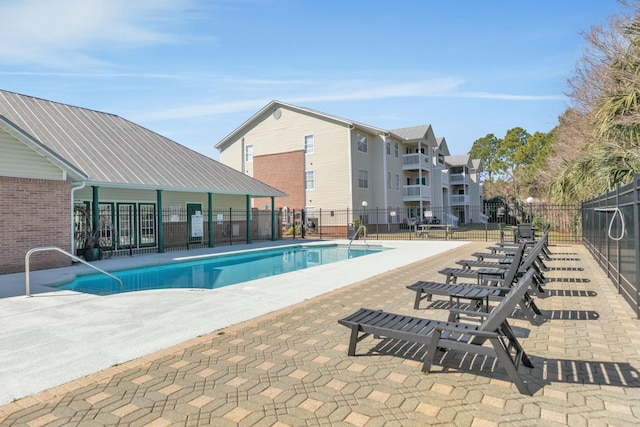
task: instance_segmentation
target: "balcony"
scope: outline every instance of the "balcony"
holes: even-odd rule
[[[426,185],[404,185],[403,188],[403,202],[420,201],[431,201],[431,195],[430,186]]]
[[[449,181],[451,185],[467,185],[470,183],[470,179],[468,175],[463,173],[461,174],[450,174]]]
[[[421,153],[413,153],[409,154],[403,154],[403,170],[418,170],[420,169],[425,170],[429,170],[431,169],[429,160],[429,156]]]
[[[448,188],[449,186],[449,174],[444,172],[442,173],[441,174],[441,182],[442,186]]]
[[[470,204],[470,196],[468,195],[452,195],[451,194],[450,199],[451,206],[455,206],[466,205]]]

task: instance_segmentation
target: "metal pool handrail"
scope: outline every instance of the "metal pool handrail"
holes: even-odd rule
[[[82,263],[116,280],[120,283],[121,289],[123,285],[122,280],[117,277],[97,267],[74,255],[57,247],[40,247],[29,250],[25,256],[25,276],[26,296],[29,297],[31,296],[30,291],[30,271],[29,260],[32,253],[46,251],[54,250],[64,254],[70,257],[74,260]]]
[[[366,241],[366,228],[364,225],[360,225],[350,240],[348,247],[349,250],[354,239],[358,236],[361,229],[363,230],[364,234],[364,243],[368,245]]]

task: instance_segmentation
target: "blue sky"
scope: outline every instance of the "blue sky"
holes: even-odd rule
[[[571,77],[587,43],[581,34],[594,25],[606,25],[608,16],[622,11],[616,0],[449,0],[410,0],[404,1],[348,0],[0,0],[0,89],[120,115],[212,158],[220,158],[213,146],[273,99],[314,109],[385,129],[431,124],[437,137],[444,136],[453,155],[467,153],[475,140],[491,133],[502,138],[507,130],[520,125],[530,133],[551,131],[566,106],[567,79]]]

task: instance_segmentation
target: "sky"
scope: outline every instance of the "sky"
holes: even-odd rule
[[[521,127],[530,133],[550,131],[569,104],[567,80],[572,77],[587,45],[583,35],[593,26],[607,24],[608,17],[624,10],[616,0],[382,0],[0,0],[0,89],[121,116],[218,161],[216,144],[274,99],[388,130],[430,123],[437,137],[444,137],[452,155],[468,153],[474,141],[491,133],[500,138],[511,128]]]

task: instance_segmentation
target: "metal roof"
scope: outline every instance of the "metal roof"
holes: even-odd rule
[[[450,165],[453,166],[467,166],[472,167],[470,155],[466,154],[464,155],[445,156],[445,163]]]
[[[163,189],[181,191],[196,191],[257,196],[285,196],[286,194],[270,186],[119,116],[0,90],[0,116],[26,137],[22,141],[31,141],[35,150],[40,152],[44,149],[53,155],[57,156],[58,160],[85,174],[89,183],[123,187]]]
[[[427,139],[427,134],[432,125],[427,124],[422,125],[395,129],[389,131],[394,134],[399,136],[407,140],[423,139]]]

